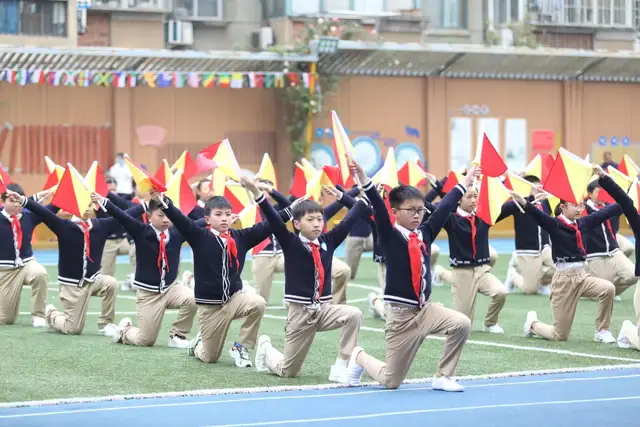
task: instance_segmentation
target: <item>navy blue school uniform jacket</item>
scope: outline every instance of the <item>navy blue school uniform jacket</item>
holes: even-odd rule
[[[418,296],[413,285],[408,245],[408,239],[410,231],[399,225],[393,225],[385,204],[382,198],[370,180],[363,188],[372,205],[380,244],[386,260],[387,272],[385,282],[384,301],[422,307],[430,299],[431,293],[430,246],[442,229],[447,219],[455,209],[466,190],[463,186],[458,185],[446,195],[427,221],[422,222],[420,226],[415,231],[424,244],[422,251],[421,286]]]
[[[640,216],[632,200],[623,189],[618,186],[610,177],[604,176],[599,179],[600,186],[609,193],[609,194],[619,205],[622,211],[627,218],[629,224],[634,234],[636,249],[635,276],[640,276]]]
[[[21,239],[15,235],[12,226],[12,220],[6,211],[2,208],[2,215],[0,215],[0,268],[10,268],[23,266],[25,263],[34,259],[32,245],[31,243],[34,230],[42,221],[41,217],[35,215],[30,211],[24,208],[17,218],[20,223],[21,235]],[[54,214],[58,213],[58,208],[52,205],[49,205],[45,207]],[[32,200],[37,203],[36,199]]]
[[[192,249],[194,261],[195,300],[197,304],[208,305],[219,305],[227,303],[232,296],[243,288],[241,276],[247,252],[267,238],[272,232],[270,225],[264,221],[248,228],[242,229],[229,229],[229,235],[234,240],[237,251],[235,255],[229,251],[226,239],[218,232],[208,227],[203,228],[199,224],[183,214],[168,198],[164,198],[163,210],[172,222],[174,226],[183,236]],[[286,209],[277,215],[284,221],[288,221],[290,217],[290,210]]]
[[[88,282],[93,282],[101,272],[101,261],[106,239],[120,228],[120,224],[113,218],[91,219],[87,221],[77,221],[61,218],[51,211],[31,199],[25,199],[25,204],[27,208],[40,218],[57,237],[59,257],[58,268],[58,280],[60,284],[81,287]],[[136,216],[141,215],[144,210],[144,206],[140,205],[127,211],[129,215]],[[88,224],[89,234],[88,247],[84,232],[81,228],[82,223]]]
[[[553,217],[535,207],[528,201],[524,210],[533,217],[539,225],[545,229],[549,234],[551,240],[552,252],[552,256],[555,263],[569,263],[584,262],[586,259],[586,250],[584,234],[598,227],[611,216],[620,215],[621,209],[618,204],[611,205],[592,214],[581,217],[575,221],[571,221],[563,215],[557,217]]]
[[[144,223],[128,215],[113,203],[105,199],[104,205],[108,213],[113,216],[133,239],[135,243],[136,257],[136,267],[133,285],[150,292],[161,293],[166,293],[177,280],[182,246],[185,240],[182,234],[173,226],[163,232],[155,228],[149,223]],[[160,237],[162,232],[165,236],[164,241],[166,257],[160,257]],[[205,227],[204,219],[195,222],[201,227]]]
[[[282,246],[285,259],[285,301],[307,305],[324,302],[329,302],[332,298],[331,275],[332,260],[335,249],[344,241],[354,223],[363,213],[366,206],[365,202],[358,201],[341,222],[331,230],[323,233],[313,242],[309,242],[304,236],[289,231],[279,215],[262,194],[257,200],[266,220],[270,223],[276,237]],[[320,285],[313,258],[310,243],[314,243],[320,246],[320,258],[324,273],[324,281]],[[337,212],[343,206],[338,203]],[[327,217],[328,206],[324,213]]]
[[[502,212],[505,218],[509,216],[514,216],[515,246],[517,255],[539,255],[550,243],[548,232],[538,224],[532,216],[521,212],[515,201],[508,201],[503,207]],[[552,214],[548,200],[545,200],[534,204],[534,206],[548,215]],[[534,200],[533,196],[529,196],[524,199],[530,202]]]
[[[587,259],[609,256],[619,250],[616,238],[616,234],[609,218],[600,224],[600,226],[588,231],[586,234],[585,244],[587,252]],[[588,216],[606,207],[604,204],[600,205],[595,203],[590,199],[585,202],[585,212]]]
[[[268,237],[269,242],[260,252],[254,255],[254,257],[267,256],[273,256],[278,255],[282,253],[282,249],[280,245],[275,236],[273,234]],[[275,202],[274,207],[277,211],[281,211],[289,207],[291,203],[288,198],[281,193],[275,190],[274,190],[269,194]]]

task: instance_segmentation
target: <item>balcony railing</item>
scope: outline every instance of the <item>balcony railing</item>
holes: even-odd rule
[[[552,0],[528,0],[528,16],[532,24],[539,25],[589,27],[626,28],[634,28],[634,18],[638,13],[638,6],[636,1],[630,0],[566,0],[562,1]]]
[[[4,0],[0,2],[0,35],[40,36],[57,37],[67,37],[67,1],[35,0]]]
[[[171,10],[172,6],[172,0],[92,0],[92,9],[103,10],[115,10],[120,11],[124,10],[149,12],[150,11],[158,11],[165,12]]]

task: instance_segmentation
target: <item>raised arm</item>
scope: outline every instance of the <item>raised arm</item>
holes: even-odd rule
[[[251,248],[257,245],[273,234],[272,226],[267,220],[254,225],[254,226],[237,230],[236,229],[235,234],[245,239],[247,243],[247,247]],[[277,212],[282,222],[287,223],[291,218],[291,208],[286,208]]]
[[[145,225],[141,222],[130,216],[122,210],[115,204],[107,198],[101,198],[100,204],[106,208],[108,214],[110,214],[130,235],[135,236],[139,235],[145,231]]]
[[[496,219],[496,223],[501,221],[509,217],[510,216],[514,215],[520,211],[516,202],[512,201],[509,201],[502,205],[500,216]]]
[[[617,216],[622,214],[622,210],[619,204],[615,203],[585,216],[581,217],[577,220],[578,226],[581,230],[587,230],[592,229],[597,227],[608,219],[612,217]]]
[[[616,182],[604,173],[600,178],[599,181],[600,186],[615,200],[620,207],[622,212],[627,217],[629,224],[635,232],[633,233],[640,232],[640,215],[638,214],[638,210],[634,205],[632,200]]]
[[[292,202],[284,195],[273,188],[269,193],[274,200],[277,204],[277,209],[279,210],[283,210],[290,206]]]
[[[197,224],[197,222],[184,215],[173,203],[169,198],[162,196],[158,198],[161,208],[187,242],[192,243],[196,241],[199,237],[203,235],[205,230]]]
[[[33,199],[22,196],[22,206],[27,208],[30,211],[38,218],[37,223],[43,222],[53,233],[58,234],[64,221],[63,219],[59,217],[50,209],[41,205]]]
[[[284,247],[288,244],[293,235],[287,228],[285,222],[281,216],[268,201],[262,191],[260,190],[255,182],[245,177],[241,177],[241,185],[251,193],[252,193],[270,227],[271,231],[276,237],[281,245]],[[286,209],[290,211],[290,208]]]
[[[433,242],[444,226],[450,214],[456,210],[459,201],[466,192],[465,186],[461,184],[457,184],[450,192],[446,194],[438,205],[436,209],[432,212],[427,221],[421,224],[420,228],[423,233],[429,236],[429,241]]]
[[[341,221],[333,229],[326,233],[327,240],[331,242],[334,247],[338,247],[346,238],[354,224],[359,220],[365,211],[367,205],[363,200],[359,200]]]
[[[551,232],[557,228],[558,224],[557,220],[552,217],[545,212],[540,210],[530,202],[526,202],[524,208],[526,214],[531,215],[533,219],[537,222],[539,226],[546,230],[547,232]]]

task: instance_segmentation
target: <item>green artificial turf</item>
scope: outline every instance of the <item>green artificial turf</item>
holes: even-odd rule
[[[16,325],[0,327],[3,352],[0,358],[0,401],[6,402],[45,399],[179,391],[200,389],[313,384],[328,383],[329,368],[337,356],[339,331],[318,333],[300,376],[291,380],[236,367],[225,350],[218,364],[204,364],[186,354],[186,350],[167,348],[169,326],[175,318],[175,311],[167,311],[159,337],[154,347],[142,348],[112,343],[111,339],[98,335],[97,322],[100,300],[92,297],[84,335],[67,336],[32,327],[29,312],[29,289],[24,289],[21,301],[21,314]],[[593,342],[596,302],[583,299],[580,303],[569,342],[557,343],[523,337],[523,325],[527,311],[536,309],[541,321],[552,321],[548,297],[509,294],[499,322],[506,332],[503,336],[481,332],[488,297],[478,296],[471,339],[483,343],[468,343],[459,364],[458,375],[475,375],[508,372],[631,363],[626,361],[544,352],[538,349],[552,349],[606,356],[640,359],[640,354],[632,350],[621,350],[614,344],[606,345]],[[285,310],[277,307],[282,305],[283,275],[278,274],[269,304],[275,308],[268,309],[259,332],[269,334],[274,345],[279,348],[283,346]],[[366,300],[354,303],[363,310],[367,329],[360,332],[361,345],[374,356],[384,359],[385,347],[382,321],[371,318]],[[409,372],[409,378],[423,378],[432,376],[442,349],[442,341],[426,340]],[[376,283],[376,268],[369,258],[362,260],[357,277],[348,291],[349,300],[364,300]],[[622,295],[622,302],[615,304],[612,331],[616,336],[624,319],[634,319],[632,287]],[[116,321],[125,316],[135,318],[134,292],[120,292],[116,308],[117,312]],[[434,288],[433,299],[451,307],[452,301],[449,286]],[[493,271],[501,280],[505,276],[508,257],[502,255]],[[48,302],[60,307],[56,284],[50,284]],[[227,336],[227,348],[238,335],[240,321],[236,321]],[[532,350],[486,345],[496,343],[539,348]],[[118,265],[117,276],[122,280],[127,273],[128,265]],[[244,268],[246,280],[251,280],[251,265]],[[54,267],[49,267],[49,277],[55,279],[57,272]],[[196,336],[197,317],[190,337]],[[182,269],[191,268],[190,264],[183,262]],[[446,262],[444,255],[439,261]]]

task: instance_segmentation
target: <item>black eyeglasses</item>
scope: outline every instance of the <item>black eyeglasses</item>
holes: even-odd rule
[[[420,208],[398,208],[398,210],[401,210],[406,211],[410,214],[414,216],[417,215],[424,215],[425,211],[426,213],[426,208],[422,207]]]

